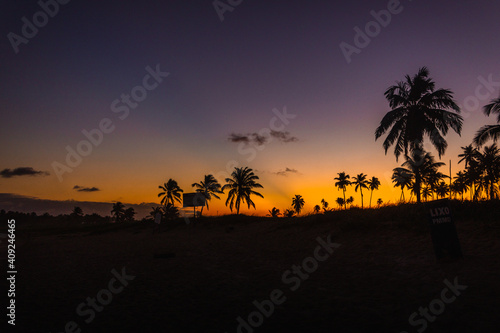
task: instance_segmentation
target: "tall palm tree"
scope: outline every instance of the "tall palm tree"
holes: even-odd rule
[[[447,184],[443,181],[441,181],[438,185],[436,189],[436,192],[439,198],[443,198],[446,197],[450,190],[448,184]]]
[[[483,170],[483,178],[486,192],[487,196],[490,200],[495,198],[498,191],[498,182],[500,178],[500,150],[495,143],[490,146],[485,146],[483,152],[479,154],[478,158],[479,166],[480,170]]]
[[[295,196],[292,200],[292,206],[296,213],[299,215],[305,203],[305,202],[301,195],[295,195]]]
[[[453,187],[454,192],[460,195],[461,195],[461,199],[463,202],[464,198],[464,194],[468,189],[469,187],[467,183],[467,176],[465,172],[461,171],[459,171],[454,178]]]
[[[393,168],[392,183],[393,181],[395,187],[401,187],[402,192],[401,194],[400,201],[404,202],[405,200],[404,191],[405,187],[410,189],[410,185],[412,181],[412,175],[407,169],[403,168],[395,168],[394,170]]]
[[[369,188],[371,192],[370,197],[370,202],[369,206],[371,209],[372,195],[374,190],[378,190],[380,185],[381,185],[380,180],[376,177],[372,177],[368,182],[368,188]]]
[[[119,202],[117,202],[113,204],[111,213],[114,217],[116,222],[120,222],[123,220],[125,211],[123,203]]]
[[[463,153],[458,155],[459,158],[461,158],[458,163],[464,162],[465,164],[467,184],[470,188],[470,195],[472,201],[474,194],[475,184],[480,176],[481,171],[477,168],[479,163],[478,161],[479,151],[471,145],[467,145],[469,146],[461,147]]]
[[[349,182],[350,176],[344,172],[340,172],[339,174],[338,172],[338,177],[335,177],[334,180],[336,180],[335,185],[337,187],[341,190],[343,191],[344,205],[344,209],[346,209],[346,201],[345,194],[347,186],[350,186],[351,184],[350,180]]]
[[[479,129],[475,136],[473,140],[476,145],[479,146],[483,145],[488,139],[492,139],[495,143],[500,137],[500,97],[491,102],[491,103],[483,107],[483,112],[488,116],[493,113],[498,113],[497,120],[497,124],[493,125],[486,125]]]
[[[363,210],[363,195],[362,190],[363,188],[368,189],[368,181],[366,180],[367,176],[366,174],[361,173],[354,177],[353,178],[352,184],[355,185],[355,191],[356,193],[359,188],[361,196],[362,208]]]
[[[204,176],[204,180],[199,183],[193,183],[192,186],[196,188],[196,192],[200,193],[205,199],[205,204],[208,211],[209,207],[209,202],[213,196],[217,199],[221,199],[217,194],[223,194],[220,183],[215,178],[213,175],[209,174]],[[203,205],[200,212],[201,217],[203,210],[204,206]]]
[[[381,137],[384,133],[389,132],[383,143],[386,155],[390,146],[395,145],[394,152],[396,159],[403,153],[407,156],[409,152],[422,146],[424,136],[428,136],[430,141],[437,150],[441,158],[447,147],[447,143],[444,138],[450,127],[457,133],[461,133],[463,118],[459,115],[460,109],[453,99],[453,91],[446,89],[435,89],[435,83],[429,76],[429,70],[423,66],[413,78],[406,74],[405,80],[399,82],[395,85],[388,88],[384,95],[388,101],[391,109],[383,118],[375,133],[376,140]]]
[[[269,212],[268,216],[275,217],[279,217],[277,216],[281,215],[280,210],[278,208],[274,207],[269,211]]]
[[[427,186],[422,189],[421,195],[424,199],[424,201],[428,201],[426,200],[433,195],[432,189],[428,186]]]
[[[416,196],[417,200],[417,204],[421,202],[421,191],[422,183],[425,183],[427,179],[437,172],[438,168],[445,164],[441,162],[435,162],[434,158],[431,154],[420,149],[416,149],[411,152],[410,156],[405,156],[406,160],[402,165],[409,174],[411,174],[413,183],[411,187],[412,191]]]
[[[167,205],[169,203],[174,204],[175,202],[173,201],[181,202],[181,194],[183,191],[178,185],[176,181],[170,178],[167,182],[162,185],[158,187],[163,191],[158,194],[158,197],[163,197],[161,201],[162,206],[163,205]]]
[[[253,190],[255,188],[263,188],[263,186],[255,181],[260,178],[254,174],[252,169],[247,167],[243,168],[236,168],[232,173],[230,178],[226,178],[226,184],[222,187],[222,191],[229,188],[228,197],[226,201],[226,207],[229,203],[229,207],[231,211],[235,207],[238,215],[240,208],[240,202],[247,203],[249,209],[251,205],[255,210],[255,205],[251,198],[252,194],[263,198],[263,195]]]

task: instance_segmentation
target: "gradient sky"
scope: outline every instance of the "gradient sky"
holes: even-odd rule
[[[21,35],[23,15],[30,21],[40,8],[36,1],[8,1],[1,5],[1,77],[0,169],[26,167],[51,174],[0,178],[0,192],[54,200],[74,200],[104,202],[120,201],[128,203],[157,202],[158,186],[170,178],[176,179],[185,192],[192,192],[191,184],[213,172],[222,183],[228,161],[253,168],[260,178],[265,199],[256,198],[257,210],[242,209],[244,213],[263,214],[272,207],[289,208],[294,194],[302,194],[308,212],[324,198],[332,205],[341,192],[335,188],[333,178],[343,170],[352,176],[361,172],[381,178],[382,188],[373,197],[395,202],[401,193],[390,184],[392,169],[398,165],[391,150],[385,156],[381,140],[375,142],[374,131],[389,108],[383,92],[406,74],[414,75],[420,66],[427,66],[438,87],[452,89],[458,104],[473,100],[481,77],[500,82],[498,67],[500,38],[499,3],[491,1],[401,1],[401,10],[348,64],[339,46],[342,41],[354,45],[355,27],[363,29],[373,18],[369,12],[386,9],[390,1],[281,1],[245,0],[220,20],[211,1],[143,1],[129,3],[105,1],[96,2],[72,1],[59,7],[59,12],[26,44],[21,44],[16,55],[7,36],[10,32]],[[449,147],[441,161],[448,163],[451,158],[455,174],[461,146],[468,145],[481,125],[495,123],[481,112],[481,107],[500,94],[496,85],[490,92],[480,87],[479,105],[463,108],[464,125],[461,137],[451,132],[446,137]],[[296,141],[287,143],[274,140],[263,145],[251,161],[228,139],[230,135],[254,133],[268,127],[276,109],[280,110],[296,115],[284,128]],[[84,137],[82,131],[96,129],[103,118],[110,118],[116,128],[70,173],[65,173],[60,183],[51,164],[55,161],[65,164],[66,146],[75,148]],[[142,83],[147,66],[155,67],[171,74],[122,120],[111,109],[112,102]],[[211,202],[209,214],[227,213],[223,200]],[[92,192],[76,191],[75,186],[100,189]],[[347,191],[360,205],[360,196],[351,188]],[[437,155],[436,150],[427,145],[428,150]],[[277,174],[288,169],[297,171]]]

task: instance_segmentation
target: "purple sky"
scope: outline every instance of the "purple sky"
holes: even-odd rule
[[[1,80],[2,84],[0,138],[1,169],[27,167],[49,172],[50,176],[0,178],[0,192],[57,200],[156,202],[157,185],[172,177],[186,192],[207,173],[224,171],[229,160],[259,170],[267,200],[257,201],[264,211],[275,205],[285,209],[294,194],[303,194],[310,210],[323,196],[332,202],[340,193],[333,186],[333,176],[342,171],[378,176],[387,188],[381,195],[388,201],[398,197],[398,191],[392,191],[385,175],[398,165],[391,152],[385,157],[381,142],[374,142],[374,130],[389,108],[382,92],[407,74],[415,74],[420,66],[427,66],[438,87],[452,89],[459,104],[473,97],[482,77],[499,82],[498,60],[500,40],[499,3],[491,1],[400,1],[400,11],[348,64],[339,46],[342,41],[354,45],[355,26],[362,28],[374,19],[370,12],[386,9],[389,1],[243,1],[221,20],[210,1],[172,1],[162,2],[145,0],[131,3],[105,1],[97,2],[72,1],[59,7],[59,12],[26,44],[21,44],[16,55],[8,38],[10,31],[21,36],[22,16],[31,21],[40,7],[35,1],[10,1],[2,5]],[[268,126],[274,116],[273,109],[283,110],[297,116],[283,129],[298,141],[285,143],[277,140],[266,144],[252,161],[238,151],[238,144],[228,142],[228,135],[254,133]],[[64,162],[67,146],[75,147],[84,138],[81,131],[95,129],[103,118],[111,119],[115,127],[81,164],[59,181],[52,166],[53,161]],[[497,85],[490,92],[482,88],[478,107],[464,109],[464,128],[461,138],[451,132],[447,137],[449,148],[442,161],[456,163],[460,147],[469,144],[474,133],[481,125],[495,122],[482,114],[481,107],[500,94]],[[148,66],[157,66],[169,74],[123,121],[110,108],[113,101],[142,83]],[[75,185],[102,189],[95,192],[81,193],[73,189]],[[285,176],[276,174],[287,168],[298,171]],[[224,210],[222,202],[215,205],[215,209]]]

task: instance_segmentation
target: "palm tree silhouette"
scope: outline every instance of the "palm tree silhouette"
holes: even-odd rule
[[[83,211],[80,207],[76,206],[75,206],[71,214],[69,214],[77,218],[82,217],[84,216]]]
[[[369,206],[371,209],[372,195],[374,190],[378,190],[381,184],[378,178],[376,177],[372,177],[368,182],[368,188],[369,188],[371,192],[370,197],[370,202]]]
[[[350,196],[348,199],[347,197],[346,204],[349,204],[351,209],[352,207],[352,203],[353,205],[354,200],[353,196]]]
[[[343,191],[344,203],[344,209],[346,209],[346,201],[345,194],[347,186],[351,185],[351,184],[350,180],[349,182],[350,176],[348,175],[344,172],[342,172],[338,173],[338,177],[334,178],[335,181],[336,179],[335,186],[337,187]]]
[[[114,217],[116,222],[121,222],[123,219],[125,211],[124,206],[121,202],[117,202],[113,204],[111,212]]]
[[[412,191],[416,196],[418,203],[421,203],[421,185],[433,174],[437,172],[438,168],[445,164],[441,162],[435,162],[434,158],[431,154],[424,151],[420,149],[418,149],[411,152],[410,156],[405,156],[406,160],[402,166],[406,168],[406,172],[410,174],[412,177],[413,182]]]
[[[204,176],[204,180],[199,183],[193,183],[192,186],[196,188],[196,192],[200,193],[205,199],[205,204],[208,210],[210,205],[208,204],[212,197],[219,199],[221,198],[216,194],[223,194],[223,191],[221,190],[221,186],[212,174]],[[204,206],[203,205],[200,212],[201,217],[203,210]]]
[[[260,178],[254,174],[251,168],[246,167],[244,168],[235,168],[231,175],[232,178],[226,178],[226,184],[222,187],[222,191],[229,188],[228,197],[226,201],[226,207],[229,203],[229,207],[232,213],[233,206],[235,207],[238,215],[240,208],[240,202],[247,203],[249,209],[251,205],[255,210],[255,205],[251,198],[252,194],[263,198],[263,195],[253,190],[253,188],[263,188],[263,186],[255,181]]]
[[[432,197],[434,200],[434,193],[437,193],[437,189],[439,185],[440,181],[441,183],[444,178],[449,178],[449,176],[445,175],[436,169],[432,170],[431,170],[426,174],[425,179],[425,184],[429,187],[430,187],[432,193]]]
[[[392,183],[393,181],[395,187],[401,187],[402,192],[401,194],[400,201],[404,202],[405,200],[404,191],[404,187],[409,188],[412,181],[412,176],[410,172],[406,169],[404,168],[395,168],[394,170],[393,168]]]
[[[491,200],[495,198],[498,191],[498,186],[497,184],[500,178],[500,150],[495,143],[490,146],[485,146],[483,152],[478,154],[479,169],[483,171],[482,179],[484,183],[483,187],[486,192],[487,198]]]
[[[378,208],[380,208],[381,204],[382,206],[383,200],[380,198],[378,198],[377,203]]]
[[[479,165],[478,159],[479,151],[471,145],[467,145],[469,146],[461,147],[463,153],[457,156],[462,158],[457,163],[465,162],[465,166],[466,182],[469,187],[470,185],[470,196],[472,201],[474,194],[475,184],[480,176],[481,173],[478,167]]]
[[[163,186],[159,185],[159,189],[164,190],[158,194],[158,197],[163,197],[161,201],[162,206],[163,205],[167,205],[169,203],[174,204],[174,200],[180,203],[181,201],[180,197],[183,191],[178,185],[176,181],[172,179],[169,179]]]
[[[270,211],[269,209],[269,214],[266,215],[273,217],[279,217],[277,216],[281,215],[280,210],[275,207],[273,207]]]
[[[493,113],[498,113],[497,120],[497,124],[493,125],[486,125],[479,129],[475,136],[473,140],[476,145],[479,146],[483,145],[488,139],[492,139],[495,143],[500,137],[500,97],[491,102],[491,103],[483,107],[483,112],[488,116]]]
[[[133,207],[130,207],[125,210],[123,218],[124,218],[124,221],[128,222],[132,222],[134,221],[134,217],[136,214],[136,213]]]
[[[174,219],[178,217],[179,217],[179,208],[174,205],[173,203],[169,202],[163,206],[163,214],[167,220],[170,219]]]
[[[461,200],[464,201],[464,194],[469,188],[468,184],[467,183],[467,176],[465,172],[461,171],[459,171],[454,178],[453,187],[454,191],[458,194],[461,195]]]
[[[343,198],[342,197],[338,197],[336,200],[337,205],[339,205],[339,209],[340,208],[345,205],[345,202]]]
[[[292,209],[286,209],[283,213],[283,217],[287,217],[288,218],[294,217],[295,213],[296,212]]]
[[[292,200],[292,206],[296,213],[299,215],[305,203],[305,202],[301,195],[295,195],[295,196]]]
[[[443,181],[441,181],[436,188],[436,192],[439,198],[444,198],[449,192],[449,186]]]
[[[422,146],[425,135],[429,137],[430,141],[437,150],[440,158],[444,153],[447,147],[447,143],[443,136],[447,134],[450,126],[457,134],[461,133],[463,118],[459,115],[460,109],[453,99],[453,92],[447,89],[435,89],[435,83],[429,76],[429,70],[423,66],[413,78],[406,74],[405,80],[399,82],[395,85],[388,88],[384,95],[388,101],[391,109],[383,118],[375,133],[376,140],[389,130],[389,132],[383,144],[386,155],[390,146],[395,145],[394,152],[396,159],[403,153],[407,156],[409,152]]]
[[[323,211],[325,212],[328,211],[329,204],[326,200],[325,202],[325,199],[322,199],[321,202]]]
[[[422,189],[421,195],[424,199],[424,201],[428,201],[426,200],[433,195],[432,190],[429,186],[427,186]]]
[[[362,206],[361,208],[363,209],[363,195],[362,190],[363,188],[368,189],[368,181],[366,180],[367,176],[366,174],[361,173],[354,177],[353,178],[352,184],[355,185],[355,191],[356,193],[358,189],[360,190]]]

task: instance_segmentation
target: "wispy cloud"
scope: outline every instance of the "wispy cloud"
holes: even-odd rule
[[[288,176],[290,174],[297,174],[299,173],[298,170],[290,168],[287,167],[285,170],[282,170],[274,173],[277,175],[282,176]]]
[[[17,176],[45,176],[49,175],[49,173],[44,171],[38,171],[31,167],[19,167],[12,170],[8,168],[1,171],[0,172],[0,176],[4,178],[9,178]]]
[[[285,131],[277,131],[271,130],[268,136],[257,133],[256,132],[252,133],[243,134],[231,133],[228,139],[231,142],[236,143],[240,143],[242,142],[248,144],[253,144],[257,146],[261,146],[275,139],[284,143],[298,142],[298,138],[291,136],[289,132]]]
[[[72,188],[75,190],[79,192],[95,192],[100,191],[100,189],[96,187],[85,187],[76,185]]]

